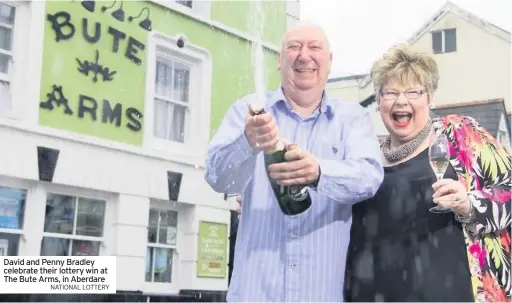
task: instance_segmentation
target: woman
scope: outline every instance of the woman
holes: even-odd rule
[[[372,66],[371,75],[381,116],[390,135],[381,146],[382,160],[385,167],[385,177],[380,189],[373,198],[354,205],[350,247],[348,256],[345,292],[347,301],[481,301],[510,301],[511,282],[510,273],[510,243],[511,157],[490,134],[472,118],[453,115],[432,120],[430,116],[430,108],[438,83],[439,75],[435,60],[426,54],[415,53],[406,47],[399,46],[392,49]],[[429,162],[428,152],[429,140],[436,133],[444,133],[449,140],[450,164],[442,180],[437,181]],[[451,208],[451,212],[433,213],[428,210],[435,205]]]

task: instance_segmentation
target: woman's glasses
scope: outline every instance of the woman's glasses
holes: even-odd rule
[[[408,99],[417,99],[421,97],[422,95],[426,93],[426,90],[422,89],[412,89],[404,92],[390,91],[381,91],[380,94],[383,99],[387,101],[393,101],[397,100],[400,95],[403,94]]]

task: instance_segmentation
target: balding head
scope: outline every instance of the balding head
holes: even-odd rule
[[[287,29],[283,36],[281,40],[281,53],[285,48],[285,46],[289,36],[292,35],[298,31],[305,30],[309,30],[316,31],[318,34],[318,39],[323,40],[326,46],[326,51],[330,52],[330,45],[329,40],[323,29],[318,25],[312,22],[302,20],[293,26]]]
[[[279,60],[278,69],[281,73],[281,81],[285,95],[288,101],[295,103],[295,107],[300,108],[309,108],[303,112],[308,113],[310,108],[316,108],[320,102],[321,98],[331,67],[332,57],[327,36],[320,26],[312,23],[303,21],[287,30],[283,37],[281,45],[281,52]]]

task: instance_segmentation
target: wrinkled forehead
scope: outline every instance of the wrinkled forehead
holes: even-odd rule
[[[324,46],[328,45],[328,41],[326,36],[324,32],[320,29],[314,26],[301,26],[292,29],[285,33],[283,40],[283,46],[288,45],[294,43],[316,43]]]

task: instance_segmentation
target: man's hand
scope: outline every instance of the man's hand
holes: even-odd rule
[[[265,113],[257,115],[258,109],[254,109],[251,105],[249,108],[249,112],[246,118],[245,130],[245,134],[252,148],[254,149],[266,151],[271,150],[275,147],[279,140],[279,131],[277,125],[273,116],[271,113]]]
[[[285,162],[273,164],[269,166],[269,171],[270,175],[273,179],[277,180],[278,184],[288,186],[290,185],[301,184],[305,185],[317,182],[320,176],[320,168],[318,163],[314,157],[294,144],[286,145]]]

